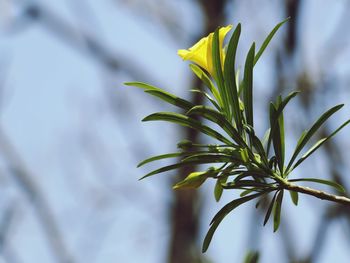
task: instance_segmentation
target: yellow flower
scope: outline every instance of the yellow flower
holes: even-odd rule
[[[187,50],[182,49],[178,50],[178,54],[183,60],[187,60],[191,61],[195,63],[209,72],[213,77],[214,75],[213,65],[212,58],[212,45],[213,37],[214,33],[210,33],[208,36],[203,38],[193,46]],[[224,50],[222,47],[224,39],[227,34],[231,29],[233,25],[227,25],[229,26],[219,28],[219,40],[221,49],[220,54],[221,60],[223,63],[225,55]]]

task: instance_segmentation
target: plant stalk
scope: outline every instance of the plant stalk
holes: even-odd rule
[[[282,186],[284,189],[293,191],[306,194],[311,195],[317,198],[334,202],[341,204],[350,206],[350,199],[344,196],[340,196],[331,194],[318,190],[307,187],[299,186],[289,182],[288,183],[284,183]]]

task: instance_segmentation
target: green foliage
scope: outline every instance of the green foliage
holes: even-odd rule
[[[248,253],[247,254],[244,260],[244,263],[258,263],[259,261],[259,254],[258,252],[254,252],[252,251]]]
[[[194,92],[200,92],[213,106],[196,105],[161,89],[144,83],[136,82],[130,82],[125,85],[135,86],[143,89],[147,93],[182,109],[185,113],[160,112],[149,115],[142,121],[166,121],[194,129],[217,141],[220,144],[198,144],[185,140],[178,143],[179,152],[165,154],[149,158],[139,164],[141,166],[151,162],[167,158],[175,158],[175,163],[152,171],[141,178],[177,169],[183,166],[189,166],[201,164],[208,164],[215,165],[204,171],[193,171],[183,180],[174,185],[174,189],[189,188],[196,188],[200,186],[207,180],[216,180],[214,191],[215,200],[219,201],[224,191],[229,190],[236,190],[241,191],[239,198],[233,200],[224,206],[214,217],[210,224],[209,230],[204,240],[203,253],[207,250],[215,231],[224,218],[231,212],[239,206],[250,201],[271,196],[263,223],[265,225],[273,214],[273,230],[277,231],[280,224],[283,196],[285,191],[289,191],[293,204],[298,205],[298,192],[288,190],[287,186],[293,182],[303,181],[330,185],[342,193],[344,188],[334,182],[313,178],[289,179],[291,172],[329,139],[350,122],[346,121],[341,126],[328,136],[320,140],[310,148],[298,159],[298,157],[321,126],[326,121],[344,105],[338,105],[325,112],[313,125],[300,136],[292,156],[285,167],[285,144],[284,109],[299,92],[292,92],[284,98],[278,96],[275,102],[270,102],[269,113],[270,126],[262,140],[257,136],[254,129],[253,90],[253,68],[276,32],[287,20],[278,24],[266,38],[256,54],[254,42],[247,55],[244,68],[243,80],[240,80],[239,75],[235,68],[235,60],[238,43],[241,31],[241,24],[237,25],[229,42],[225,58],[222,57],[220,49],[219,28],[214,33],[212,39],[212,48],[211,52],[214,72],[212,77],[203,68],[191,63],[190,68],[208,90],[194,90]],[[204,119],[216,125],[219,129],[212,128],[202,123],[199,119]],[[254,255],[245,262],[257,262],[257,254]]]

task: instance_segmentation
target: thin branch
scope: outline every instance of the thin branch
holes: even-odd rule
[[[334,202],[346,205],[350,205],[350,199],[344,196],[340,196],[329,194],[325,192],[307,187],[299,186],[292,183],[287,182],[282,185],[284,189],[293,191],[310,195],[323,200],[333,201]]]
[[[0,126],[0,144],[1,152],[7,160],[11,174],[26,196],[32,205],[36,213],[46,235],[56,260],[61,263],[70,263],[74,262],[72,255],[70,254],[59,229],[58,225],[47,201],[39,186],[32,180],[32,176],[24,164],[24,162],[20,156],[12,143]]]
[[[17,0],[16,3],[19,7],[23,9],[22,17],[16,19],[19,21],[14,22],[14,31],[18,31],[20,27],[24,27],[28,26],[29,22],[35,22],[39,24],[50,33],[69,46],[93,59],[103,67],[111,72],[124,72],[136,78],[146,82],[161,83],[153,74],[140,66],[139,63],[129,56],[124,55],[124,52],[120,51],[115,51],[111,49],[97,37],[90,32],[85,32],[66,21],[57,12],[42,4],[34,2],[22,3],[26,1],[21,0]]]

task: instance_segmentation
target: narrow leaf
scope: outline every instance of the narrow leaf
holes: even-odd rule
[[[169,158],[179,157],[180,156],[185,154],[182,152],[177,152],[175,153],[171,153],[159,155],[148,158],[144,160],[137,165],[137,167],[140,167],[148,163],[158,160]]]
[[[221,106],[211,97],[208,93],[201,90],[192,89],[191,91],[190,89],[190,91],[202,94],[204,96],[208,99],[219,112],[223,111],[222,110]]]
[[[235,67],[235,62],[236,52],[241,31],[241,26],[242,25],[238,24],[229,42],[226,55],[224,66],[224,76],[228,99],[228,102],[232,110],[234,120],[236,124],[238,131],[241,132],[242,128],[241,111],[240,113],[239,102],[238,89],[236,84]]]
[[[207,126],[194,119],[184,115],[170,112],[159,112],[150,115],[144,118],[142,121],[166,121],[171,122],[200,131],[201,132],[226,144],[228,145],[232,145],[232,142],[223,136],[219,133]]]
[[[198,66],[194,64],[190,64],[190,68],[198,78],[200,78],[205,85],[210,91],[213,95],[216,100],[221,107],[223,106],[222,100],[219,92],[212,82],[207,74]]]
[[[246,144],[236,129],[227,120],[223,114],[209,107],[200,105],[192,108],[186,113],[189,115],[194,114],[198,114],[203,117],[215,123],[225,130],[226,133],[239,145],[245,148]]]
[[[287,95],[285,99],[278,105],[277,106],[276,112],[275,114],[273,123],[270,123],[271,128],[268,136],[267,147],[267,156],[269,153],[269,151],[271,143],[272,136],[273,136],[276,130],[276,129],[280,115],[282,114],[284,109],[286,106],[290,101],[293,98],[300,92],[298,91],[294,91]],[[271,120],[271,115],[270,118]]]
[[[185,110],[187,110],[194,106],[194,104],[184,99],[178,97],[174,95],[169,93],[162,90],[155,90],[151,89],[149,90],[145,90],[145,92],[161,99],[164,101],[169,103],[173,105],[181,108]]]
[[[278,193],[278,191],[276,191],[270,203],[266,213],[265,216],[263,224],[265,226],[269,219],[272,211],[275,204],[275,200]]]
[[[280,190],[277,196],[276,201],[274,207],[274,231],[275,233],[278,229],[280,224],[281,212],[281,208],[283,197],[284,190]]]
[[[243,100],[245,112],[246,120],[247,124],[253,127],[254,127],[253,120],[253,71],[254,61],[255,43],[253,43],[247,55],[245,66],[243,83]]]
[[[163,167],[155,170],[145,175],[138,180],[141,180],[151,176],[157,174],[172,170],[176,169],[183,166],[188,166],[198,164],[198,161],[190,161],[186,162],[181,162],[174,164]]]
[[[268,45],[275,34],[282,25],[287,22],[290,18],[288,18],[284,20],[276,25],[266,38],[263,43],[256,55],[254,59],[254,65],[255,65]]]
[[[313,153],[327,141],[335,135],[343,128],[350,123],[350,120],[349,120],[345,122],[338,128],[328,136],[324,138],[321,139],[317,142],[301,157],[292,168],[291,170],[293,170],[299,165]]]
[[[157,87],[146,83],[140,82],[124,82],[124,85],[128,86],[132,86],[137,87],[143,89],[149,89],[163,91],[163,90]]]
[[[212,224],[211,225],[207,233],[203,243],[202,252],[204,253],[208,248],[212,239],[214,233],[217,228],[224,218],[233,210],[242,204],[249,201],[254,199],[266,193],[258,193],[256,194],[255,194],[236,199],[230,202],[223,207],[214,217],[210,224]]]
[[[145,92],[150,94],[161,99],[166,102],[184,109],[187,110],[194,106],[192,103],[184,99],[178,97],[164,90],[149,84],[141,82],[125,82],[124,84],[128,86],[132,86],[144,89]]]
[[[296,207],[298,205],[298,201],[299,197],[298,192],[293,191],[289,190],[289,191],[292,201]]]
[[[192,161],[196,161],[204,163],[222,163],[235,162],[239,162],[241,161],[233,156],[221,153],[212,153],[208,152],[210,153],[202,153],[190,155],[182,160],[183,162]]]
[[[276,157],[278,166],[281,173],[283,174],[284,158],[284,133],[283,128],[284,130],[283,123],[283,115],[280,115],[278,119],[276,120],[277,113],[276,106],[272,103],[270,103],[270,124],[272,127],[274,123],[277,123],[275,130],[271,136]]]
[[[230,113],[229,111],[227,93],[225,89],[224,79],[222,70],[221,53],[221,48],[219,38],[219,28],[217,28],[214,33],[212,43],[212,56],[215,79],[217,83],[219,90],[219,92],[223,102],[223,108],[225,112],[227,117],[230,117]]]
[[[297,145],[296,149],[295,149],[291,159],[288,164],[287,168],[287,172],[297,157],[300,152],[308,142],[310,139],[314,134],[329,117],[330,117],[341,108],[345,105],[344,104],[340,104],[340,105],[335,106],[324,113],[312,126],[305,134],[306,135],[302,135],[303,137],[299,142]]]

